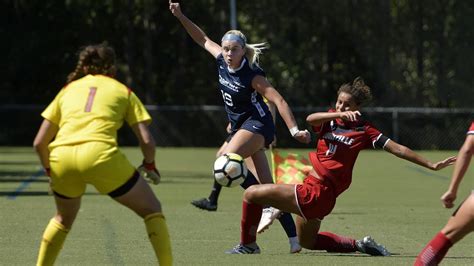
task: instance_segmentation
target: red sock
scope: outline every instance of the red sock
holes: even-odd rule
[[[261,216],[262,212],[262,206],[257,204],[249,203],[243,200],[242,208],[241,231],[241,244],[245,245],[256,242],[256,233]]]
[[[325,250],[329,252],[338,252],[343,253],[354,252],[358,250],[355,244],[355,239],[347,237],[341,236],[328,232],[319,232],[316,237],[316,243],[314,247],[315,250]]]
[[[451,246],[453,245],[451,241],[441,232],[439,232],[427,245],[421,252],[417,257],[414,266],[438,265],[446,254]]]

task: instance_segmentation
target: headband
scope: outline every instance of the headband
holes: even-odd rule
[[[223,35],[221,42],[228,41],[235,41],[239,43],[242,47],[244,47],[246,46],[246,42],[244,38],[236,34],[230,33]]]

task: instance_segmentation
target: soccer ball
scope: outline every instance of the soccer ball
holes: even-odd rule
[[[247,175],[248,170],[245,164],[243,159],[240,155],[233,153],[226,153],[216,159],[213,170],[215,179],[220,185],[227,187],[233,187],[239,185],[243,183]]]

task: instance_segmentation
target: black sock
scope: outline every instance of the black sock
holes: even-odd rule
[[[286,212],[282,212],[282,214],[278,219],[280,223],[284,229],[288,237],[288,238],[297,236],[295,224],[293,218],[291,214]]]
[[[258,180],[256,178],[251,171],[248,171],[247,176],[245,179],[245,180],[240,186],[245,189],[246,189],[252,185],[257,184],[259,184]]]
[[[216,181],[214,181],[213,187],[210,195],[209,196],[209,200],[211,204],[216,205],[217,205],[218,200],[219,196],[222,186]]]

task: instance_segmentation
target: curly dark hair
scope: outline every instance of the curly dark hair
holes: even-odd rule
[[[342,92],[348,93],[348,94],[352,95],[357,105],[362,105],[367,103],[372,99],[371,88],[365,84],[365,83],[362,77],[356,77],[352,83],[347,83],[342,85],[338,90],[338,95]]]
[[[79,52],[79,58],[75,70],[68,75],[67,80],[68,83],[90,74],[94,75],[99,74],[107,75],[112,77],[115,76],[116,69],[115,64],[115,52],[113,48],[108,46],[106,42],[100,44],[94,45],[89,45],[81,48]]]

